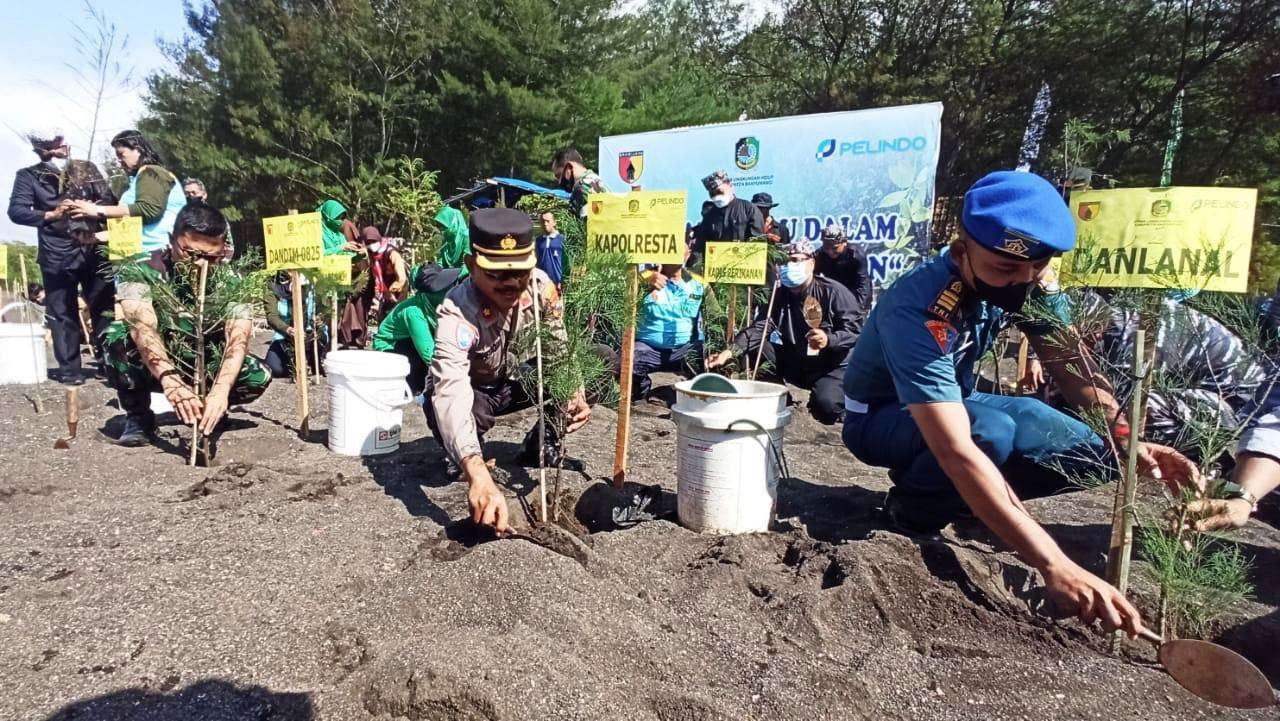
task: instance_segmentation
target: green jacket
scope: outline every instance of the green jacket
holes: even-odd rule
[[[396,343],[407,338],[411,339],[417,352],[424,362],[429,365],[434,355],[435,347],[434,335],[437,325],[437,309],[447,294],[448,290],[440,292],[428,293],[419,292],[396,305],[378,327],[378,331],[373,340],[373,349],[379,351],[393,351]]]

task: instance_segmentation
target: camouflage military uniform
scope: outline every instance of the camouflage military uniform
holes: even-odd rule
[[[569,205],[572,211],[580,217],[586,218],[586,199],[589,194],[609,192],[602,179],[596,172],[588,169],[582,177],[577,180],[570,195]]]
[[[161,387],[144,363],[126,322],[118,319],[108,326],[104,343],[104,369],[108,382],[118,393],[121,407],[128,415],[150,420],[150,392],[160,392]],[[120,269],[117,297],[122,301],[151,301],[154,287],[164,284],[170,288],[184,305],[193,305],[190,283],[175,277],[174,264],[166,249]],[[157,313],[158,331],[172,362],[179,368],[192,368],[195,360],[189,339],[180,343],[175,341],[194,332],[193,318],[183,315],[167,317]],[[228,396],[229,404],[244,404],[259,398],[271,381],[270,372],[259,358],[246,353],[241,368]],[[224,326],[205,335],[206,389],[210,386],[220,370],[226,341]],[[210,317],[219,315],[229,320],[252,318],[251,308],[244,303],[225,308],[205,307]],[[212,274],[209,282],[217,282]],[[206,297],[214,294],[208,289]]]

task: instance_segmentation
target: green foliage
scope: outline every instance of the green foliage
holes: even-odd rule
[[[271,273],[261,270],[262,260],[256,253],[248,253],[239,259],[211,265],[207,275],[203,317],[205,322],[198,327],[198,270],[195,263],[176,262],[173,274],[168,279],[158,280],[156,272],[143,261],[120,264],[117,268],[119,283],[145,283],[149,288],[149,298],[155,310],[158,330],[166,346],[166,351],[188,387],[196,388],[196,354],[197,338],[202,327],[205,336],[221,336],[227,320],[235,316],[239,308],[245,305],[256,307],[260,305]],[[216,374],[221,362],[222,345],[208,347],[205,360],[206,373]]]
[[[436,189],[437,171],[428,171],[420,158],[397,158],[390,162],[385,170],[367,178],[361,177],[360,196],[368,199],[368,212],[373,218],[385,219],[386,235],[406,238],[402,249],[407,259],[412,249],[419,258],[433,257],[440,244],[440,229],[433,219],[442,206],[441,198]]]
[[[24,258],[29,283],[43,283],[43,277],[37,261],[38,250],[36,246],[17,242],[4,243],[7,247],[6,285],[13,291],[20,291],[25,295],[26,289],[21,287],[21,266]]]
[[[1149,573],[1162,590],[1163,623],[1179,635],[1202,638],[1211,636],[1217,620],[1236,605],[1250,597],[1254,589],[1248,578],[1251,560],[1242,554],[1237,545],[1201,534],[1195,534],[1189,538],[1154,525],[1141,528],[1139,534],[1140,551],[1149,564]]]
[[[454,3],[441,0],[361,0],[281,2],[277,0],[205,0],[188,9],[188,36],[167,49],[176,69],[149,77],[149,115],[141,128],[158,141],[172,167],[205,179],[216,202],[241,217],[262,217],[290,207],[313,207],[321,198],[337,197],[363,222],[381,222],[388,213],[396,224],[423,223],[408,233],[416,240],[431,218],[406,212],[423,204],[422,185],[403,181],[423,177],[423,168],[440,168],[439,187],[452,188],[489,175],[512,175],[549,183],[549,161],[556,148],[572,144],[591,155],[599,135],[729,119],[740,109],[721,101],[718,81],[690,55],[684,28],[693,21],[682,2],[654,3],[636,15],[617,12],[613,0],[500,0],[484,3]],[[380,177],[399,173],[399,188],[387,188]],[[407,162],[422,163],[406,173]]]

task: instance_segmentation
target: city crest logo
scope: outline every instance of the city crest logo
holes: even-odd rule
[[[1081,202],[1077,210],[1077,216],[1083,221],[1091,221],[1095,219],[1100,215],[1101,207],[1101,201]]]
[[[734,160],[738,168],[742,170],[750,170],[756,166],[760,158],[760,145],[758,139],[753,136],[748,136],[739,139],[735,144]]]
[[[1159,218],[1167,216],[1171,209],[1171,201],[1167,199],[1161,199],[1153,202],[1150,211],[1152,217]]]

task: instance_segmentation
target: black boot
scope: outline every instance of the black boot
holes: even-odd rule
[[[128,447],[138,447],[149,444],[153,438],[156,428],[154,415],[128,415],[122,432],[115,442],[118,445]]]

